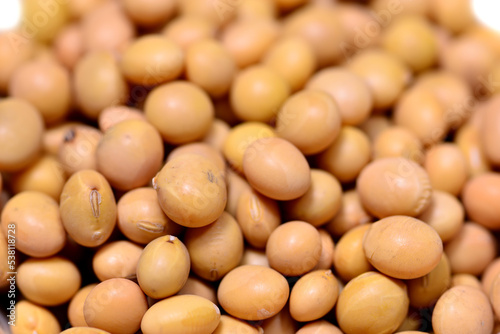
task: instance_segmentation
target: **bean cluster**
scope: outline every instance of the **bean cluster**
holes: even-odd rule
[[[122,334],[205,334],[254,333],[277,334],[389,334],[393,333],[484,334],[500,333],[500,258],[498,252],[500,221],[500,35],[475,21],[469,0],[377,0],[355,1],[307,0],[24,0],[23,20],[18,28],[0,33],[0,281],[2,304],[11,333]]]

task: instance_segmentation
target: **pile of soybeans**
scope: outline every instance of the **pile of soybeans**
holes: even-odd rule
[[[469,0],[24,0],[23,20],[18,28],[0,33],[0,299],[3,333],[22,334],[211,334],[389,334],[393,333],[478,334],[500,333],[500,259],[498,251],[500,223],[500,34],[481,25],[474,17]]]

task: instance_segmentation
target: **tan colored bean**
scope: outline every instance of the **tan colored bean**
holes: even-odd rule
[[[398,58],[392,54],[382,49],[375,48],[361,52],[352,57],[348,67],[353,72],[363,78],[370,88],[373,95],[373,105],[376,110],[384,110],[390,107],[394,104],[410,81],[411,77],[411,73],[406,65]]]
[[[213,303],[218,304],[216,291],[214,287],[208,282],[195,276],[190,276],[182,288],[176,295],[195,295],[200,296],[209,300]]]
[[[144,27],[154,27],[162,24],[173,17],[177,8],[177,2],[172,0],[159,3],[155,1],[147,1],[127,0],[122,3],[126,12],[135,24]]]
[[[310,155],[318,153],[324,150],[333,143],[339,134],[341,126],[342,118],[338,105],[335,100],[326,93],[320,91],[307,89],[296,93],[290,96],[282,105],[277,115],[276,126],[276,132],[280,137],[289,141],[293,144],[305,155]]]
[[[8,83],[15,70],[33,56],[34,49],[34,44],[32,40],[28,39],[24,40],[22,47],[12,47],[11,36],[10,32],[0,32],[0,61],[3,65],[0,71],[0,93],[6,93],[8,89]]]
[[[451,281],[451,268],[445,253],[443,254],[439,263],[432,271],[425,276],[407,281],[408,294],[410,299],[410,306],[421,308],[428,307],[435,303],[444,292],[450,287]]]
[[[254,65],[244,69],[237,73],[233,81],[230,91],[230,103],[235,115],[241,120],[246,121],[254,121],[267,122],[274,118],[277,111],[285,100],[289,97],[291,91],[288,82],[277,72],[265,65]]]
[[[124,194],[117,203],[117,223],[120,230],[127,238],[134,242],[142,244],[146,244],[159,237],[165,235],[178,235],[182,232],[182,227],[170,220],[161,209],[156,191],[152,188],[136,188]]]
[[[102,137],[99,142],[95,153],[97,170],[109,181],[110,185],[117,189],[124,190],[129,190],[146,185],[156,174],[161,169],[164,155],[164,148],[162,139],[159,132],[150,124],[142,120],[128,120],[119,123],[107,130]]]
[[[222,307],[231,315],[238,318],[246,320],[262,320],[267,319],[275,315],[283,309],[289,297],[289,288],[286,279],[279,273],[273,269],[261,266],[245,265],[236,268],[229,272],[222,280],[218,289],[218,299]],[[245,299],[245,303],[240,302]]]
[[[213,303],[203,297],[192,295],[182,295],[168,298],[162,300],[150,307],[144,315],[141,324],[141,329],[144,334],[154,334],[168,331],[172,333],[198,334],[206,334],[213,333],[219,324],[221,315],[218,307]]]
[[[34,18],[41,13],[45,13],[45,18],[44,24],[37,24],[34,32],[29,35],[33,40],[43,43],[47,43],[51,42],[59,30],[66,24],[69,19],[68,2],[56,3],[55,6],[58,10],[50,10],[51,15],[48,16],[46,4],[42,4],[41,2],[33,0],[27,0],[23,5],[22,17],[20,21],[20,25],[19,29],[22,31],[31,31],[30,29],[34,26],[33,21],[38,22]]]
[[[435,333],[438,334],[450,333],[460,331],[467,331],[472,333],[483,334],[491,333],[493,328],[494,320],[493,312],[487,296],[479,289],[467,286],[455,286],[444,293],[437,302],[432,315],[432,322]]]
[[[44,125],[41,113],[31,104],[23,100],[15,98],[0,99],[0,149],[2,153],[0,157],[0,170],[5,171],[18,171],[28,166],[39,157],[42,146],[41,144],[44,131]]]
[[[37,191],[42,192],[50,196],[57,201],[59,201],[60,195],[67,178],[62,165],[56,158],[50,155],[44,155],[29,167],[19,172],[14,174],[11,180],[11,187],[15,193],[19,193],[23,191]]]
[[[419,138],[423,145],[428,146],[439,142],[444,138],[451,124],[446,120],[446,111],[443,106],[433,93],[417,86],[404,92],[396,104],[394,112],[394,121],[396,125],[404,127],[413,132]]]
[[[396,215],[384,218],[372,224],[365,234],[363,241],[363,249],[368,260],[374,267],[389,276],[402,279],[412,279],[424,276],[431,272],[440,262],[443,252],[443,244],[437,232],[431,227],[418,219],[407,216],[399,216]],[[414,256],[419,253],[419,257]]]
[[[74,69],[73,80],[76,101],[82,113],[90,119],[97,119],[100,112],[107,107],[122,104],[126,101],[126,97],[128,93],[128,88],[115,59],[111,53],[104,51],[94,51],[86,54],[76,65]]]
[[[417,218],[427,223],[436,230],[444,243],[451,240],[458,234],[464,223],[465,212],[462,203],[455,197],[446,192],[434,190],[432,196],[430,205]]]
[[[334,236],[339,237],[343,235],[348,231],[360,225],[373,221],[373,217],[366,211],[361,203],[359,196],[356,190],[348,190],[343,193],[341,207],[339,211],[332,221],[326,224],[325,228]]]
[[[136,276],[136,267],[144,247],[142,247],[128,241],[122,240],[119,241],[111,242],[105,245],[96,252],[92,260],[92,266],[95,273],[99,280],[104,281],[113,278],[131,278]]]
[[[10,327],[12,334],[21,334],[30,332],[45,333],[60,333],[61,328],[57,319],[52,312],[45,308],[29,301],[25,300],[22,300],[16,303],[16,310],[15,325]]]
[[[469,172],[468,172],[466,160],[458,145],[450,143],[445,143],[441,144],[437,144],[427,150],[424,163],[424,167],[428,174],[433,190],[442,190],[456,196],[460,193],[468,177]]]
[[[334,256],[334,266],[337,274],[346,282],[348,282],[358,276],[366,272],[373,270],[372,266],[365,256],[363,249],[363,241],[367,231],[370,227],[370,224],[366,224],[354,228],[346,232],[337,243]]]
[[[54,306],[63,304],[70,300],[77,292],[80,287],[81,281],[81,276],[79,271],[75,264],[65,258],[58,256],[53,256],[39,259],[35,258],[31,258],[20,264],[17,270],[17,283],[20,291],[27,299],[35,303],[46,306]]]
[[[402,281],[391,278],[376,272],[366,272],[350,281],[341,292],[338,299],[336,307],[336,313],[340,328],[346,333],[363,333],[367,334],[384,333],[391,333],[395,331],[405,319],[408,310],[409,302],[406,290],[406,287]],[[371,310],[369,316],[362,311],[368,307]],[[387,312],[386,309],[391,309],[391,312]]]
[[[42,258],[52,256],[62,250],[66,241],[66,232],[63,225],[57,202],[51,197],[41,192],[35,191],[24,191],[11,198],[6,204],[1,214],[1,226],[3,233],[7,238],[15,240],[15,247],[20,251],[30,256]]]
[[[96,154],[98,145],[102,137],[101,131],[90,126],[84,125],[77,125],[69,128],[65,131],[63,142],[61,143],[57,154],[59,162],[68,175],[71,175],[78,171],[86,169],[97,170],[97,161]]]
[[[144,249],[139,259],[137,266],[137,280],[142,290],[149,296],[156,299],[162,299],[175,294],[183,287],[188,277],[190,269],[190,257],[187,249],[183,243],[175,236],[167,235],[155,239],[148,244]]]
[[[440,57],[441,63],[444,69],[460,76],[474,88],[482,84],[483,80],[482,78],[486,78],[491,73],[490,71],[495,63],[497,58],[490,45],[473,36],[467,35],[463,35],[451,40],[441,51]]]
[[[259,248],[264,248],[271,233],[281,224],[281,216],[277,202],[264,196],[253,190],[243,192],[240,196],[236,212],[236,217],[245,239],[250,245]]]
[[[332,144],[328,148],[318,155],[318,163],[321,168],[333,174],[340,182],[345,183],[354,181],[362,169],[367,165],[371,158],[371,151],[369,138],[358,128],[350,126],[342,126],[340,133]]]
[[[221,38],[222,43],[234,60],[239,68],[244,68],[259,62],[275,41],[279,35],[281,26],[272,20],[264,19],[259,19],[255,20],[240,20],[232,22],[224,29]]]
[[[342,56],[342,50],[339,46],[342,38],[340,21],[337,16],[334,8],[312,4],[302,7],[288,16],[284,22],[283,32],[285,36],[298,36],[304,38],[312,48],[315,55],[318,67],[324,67],[338,62]],[[326,44],[325,41],[331,41]]]
[[[340,112],[343,125],[358,125],[365,121],[369,116],[373,107],[373,97],[368,85],[360,76],[355,74],[350,70],[340,67],[330,67],[320,71],[313,75],[307,83],[306,88],[311,89],[315,89],[324,91],[330,95],[336,103]]]
[[[337,300],[339,292],[338,283],[336,278],[330,270],[317,270],[309,273],[303,276],[296,282],[291,291],[290,296],[290,312],[292,317],[296,320],[302,322],[308,322],[316,320],[327,314],[334,306]]]
[[[91,290],[85,300],[83,307],[83,311],[86,323],[90,326],[99,328],[114,333],[134,333],[139,330],[143,316],[148,309],[146,297],[137,284],[129,280],[122,278],[112,278],[100,283]]]
[[[396,158],[384,158],[375,160],[366,166],[361,172],[356,183],[356,188],[360,198],[361,202],[368,212],[379,218],[387,217],[397,215],[418,216],[427,208],[431,201],[432,189],[428,174],[421,166],[409,159],[400,157]]]
[[[310,224],[302,221],[292,221],[280,225],[270,235],[266,245],[266,255],[269,261],[271,267],[286,276],[297,276],[305,274],[314,268],[319,262],[321,254],[321,238],[317,229]]]
[[[85,320],[84,316],[84,312],[83,310],[85,301],[87,297],[90,292],[98,283],[93,283],[81,288],[72,298],[68,306],[67,313],[68,318],[71,326],[76,327],[82,326],[83,327],[88,326]]]
[[[155,126],[165,141],[174,144],[179,144],[191,142],[202,138],[210,129],[214,116],[214,109],[213,104],[206,92],[193,83],[186,81],[175,81],[158,86],[149,93],[145,101],[144,110],[147,120],[154,126]]]
[[[165,27],[162,32],[165,36],[175,42],[185,50],[192,44],[202,39],[215,37],[216,29],[216,25],[208,19],[201,16],[187,16],[181,15],[171,20]]]
[[[142,36],[133,41],[124,51],[120,64],[120,68],[123,75],[129,82],[140,85],[148,86],[161,84],[175,79],[180,76],[183,70],[185,61],[185,56],[183,50],[174,42],[161,35],[150,34]]]
[[[68,233],[77,243],[86,247],[95,247],[103,244],[110,236],[116,224],[116,203],[114,195],[108,182],[101,173],[91,170],[82,170],[72,175],[66,183],[63,189],[60,202],[60,213],[64,227]]]
[[[83,16],[81,21],[83,38],[85,50],[92,52],[99,51],[105,51],[117,55],[121,54],[126,47],[136,35],[136,29],[129,18],[125,13],[121,4],[113,1],[102,1],[91,10],[87,14]]]
[[[305,194],[297,199],[283,203],[288,220],[303,220],[315,226],[319,226],[323,225],[335,217],[341,208],[342,204],[342,188],[338,180],[331,174],[320,169],[311,169],[311,185]]]
[[[480,275],[493,260],[496,255],[496,243],[493,234],[483,226],[472,222],[466,222],[457,235],[445,245],[444,250],[450,261],[451,268],[453,273],[466,273],[474,275]]]
[[[186,51],[186,75],[189,80],[203,88],[207,93],[216,98],[225,96],[228,92],[234,77],[237,71],[236,62],[230,52],[224,48],[222,42],[212,39],[205,39],[193,43]]]
[[[157,192],[160,205],[167,216],[175,222],[180,225],[188,227],[202,227],[208,225],[218,219],[223,212],[227,201],[227,190],[224,176],[217,166],[209,159],[203,156],[195,154],[183,154],[167,163],[153,179],[153,186]]]
[[[311,46],[302,38],[293,36],[289,36],[279,40],[273,45],[269,49],[263,60],[263,63],[278,72],[289,84],[293,92],[297,91],[303,87],[314,72],[317,66],[314,52]]]
[[[184,242],[190,255],[191,263],[191,270],[196,274],[202,278],[211,281],[215,281],[219,280],[226,274],[240,263],[243,253],[244,244],[242,231],[234,218],[228,212],[223,212],[221,216],[214,222],[209,225],[194,229],[188,229],[184,237]]]
[[[13,75],[9,83],[9,95],[16,98],[19,98],[31,103],[41,114],[44,119],[46,124],[53,124],[64,119],[70,111],[71,96],[70,75],[67,69],[55,62],[44,60],[32,60],[34,61],[24,63]]]
[[[410,67],[413,71],[418,72],[425,70],[433,66],[438,61],[438,42],[431,24],[428,20],[419,15],[402,15],[395,18],[385,30],[382,39],[382,44],[384,48],[395,55]]]
[[[311,183],[311,174],[309,165],[303,154],[289,141],[275,137],[270,137],[256,140],[246,148],[243,160],[243,169],[246,177],[249,183],[253,188],[269,198],[280,200],[292,200],[300,197],[304,195],[310,187]]]

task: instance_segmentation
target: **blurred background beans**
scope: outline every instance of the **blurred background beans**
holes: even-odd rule
[[[164,0],[24,0],[21,24],[0,33],[0,288],[0,304],[10,321],[16,316],[11,332],[94,334],[129,333],[223,334],[236,332],[276,334],[495,333],[499,330],[500,290],[498,244],[500,187],[499,120],[500,34],[475,13],[481,9],[477,0],[340,0]]]

